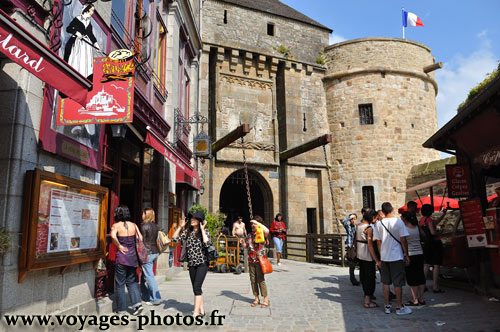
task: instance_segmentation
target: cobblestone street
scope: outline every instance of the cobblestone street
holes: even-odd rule
[[[381,284],[377,283],[376,297],[379,308],[363,309],[362,288],[350,285],[347,268],[289,261],[285,261],[280,267],[274,266],[275,270],[271,275],[266,276],[270,297],[270,307],[265,309],[249,307],[253,299],[247,274],[236,275],[229,273],[225,274],[209,273],[203,287],[205,296],[206,323],[210,321],[209,314],[213,309],[226,316],[222,327],[177,327],[173,325],[168,327],[146,327],[145,331],[168,331],[205,329],[217,331],[409,331],[500,331],[500,303],[491,302],[486,298],[464,291],[446,288],[444,294],[425,293],[426,306],[414,307],[413,314],[405,316],[397,316],[394,312],[390,315],[384,314]],[[192,310],[193,297],[188,272],[183,271],[175,277],[160,284],[160,291],[166,301],[159,307],[147,307],[143,314],[148,314],[152,308],[162,315],[189,314]],[[118,329],[122,332],[136,331],[130,327]],[[404,301],[409,298],[409,289],[405,287]]]

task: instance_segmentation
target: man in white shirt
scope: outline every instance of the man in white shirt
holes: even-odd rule
[[[390,315],[392,307],[389,301],[389,287],[392,283],[396,294],[397,306],[396,314],[405,315],[413,313],[410,309],[402,304],[402,288],[405,284],[405,264],[409,264],[408,247],[406,238],[409,234],[405,226],[403,221],[395,217],[393,213],[394,211],[392,205],[388,202],[382,203],[382,210],[386,216],[382,220],[374,225],[373,230],[373,237],[377,242],[382,261],[381,272],[381,280],[383,284],[384,297],[385,301],[385,313]]]

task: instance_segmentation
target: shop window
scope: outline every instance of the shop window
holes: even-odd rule
[[[268,23],[267,26],[267,34],[270,36],[274,36],[275,32],[275,25],[271,23]]]
[[[359,108],[359,112],[360,124],[363,125],[369,125],[374,123],[373,118],[373,111],[372,104],[361,104],[357,107]]]
[[[362,187],[363,203],[363,207],[368,208],[375,209],[375,205],[374,188],[373,186],[364,186]]]
[[[156,80],[155,84],[158,90],[165,98],[166,91],[165,87],[166,69],[166,50],[167,30],[163,22],[159,13],[157,13],[158,23],[159,21],[158,28],[157,48],[156,67],[156,75],[155,80]]]

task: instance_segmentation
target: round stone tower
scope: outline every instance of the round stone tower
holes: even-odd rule
[[[327,70],[324,80],[326,95],[329,126],[333,139],[331,154],[337,211],[339,219],[351,212],[359,213],[363,205],[380,209],[381,202],[390,201],[396,209],[404,204],[407,177],[412,166],[441,158],[439,152],[421,147],[422,143],[437,130],[437,120],[436,103],[437,85],[432,72],[425,73],[423,68],[436,62],[428,47],[417,42],[395,38],[362,38],[334,44],[326,48],[325,53]]]

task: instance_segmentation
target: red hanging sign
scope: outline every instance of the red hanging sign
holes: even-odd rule
[[[453,198],[467,197],[471,196],[472,189],[471,186],[471,179],[468,165],[446,165],[447,184],[448,190],[448,197]]]
[[[70,99],[58,97],[58,110],[57,125],[82,125],[112,123],[129,123],[133,121],[134,72],[135,66],[133,59],[123,60],[111,56],[119,52],[132,52],[125,50],[119,50],[111,52],[110,57],[93,58],[93,90],[88,93],[87,102],[85,108]]]
[[[74,100],[73,103],[79,103],[85,106],[88,90],[91,86],[91,83],[52,51],[23,28],[14,20],[8,15],[4,11],[0,10],[0,52],[19,65],[49,85],[69,96]]]

